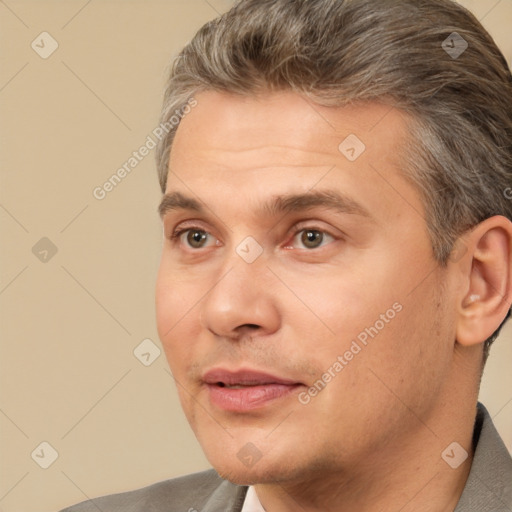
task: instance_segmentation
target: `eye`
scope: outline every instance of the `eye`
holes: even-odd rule
[[[171,237],[172,240],[177,240],[193,249],[200,249],[208,246],[209,245],[216,244],[217,242],[211,235],[211,234],[204,230],[199,228],[188,228],[186,229],[176,230]]]
[[[310,249],[315,249],[321,247],[327,243],[331,242],[335,240],[333,236],[321,230],[308,228],[299,231],[294,235],[292,246],[296,247],[297,244],[301,244],[303,248]]]

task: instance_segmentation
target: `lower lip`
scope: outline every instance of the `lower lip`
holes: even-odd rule
[[[300,385],[271,384],[259,385],[235,389],[233,388],[221,387],[217,385],[207,384],[210,398],[212,404],[226,411],[241,412],[253,410],[262,407],[271,402],[284,399],[295,393],[297,389]]]

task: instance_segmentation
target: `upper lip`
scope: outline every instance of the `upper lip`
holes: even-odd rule
[[[205,373],[203,376],[203,381],[207,384],[222,384],[230,386],[235,385],[259,385],[272,384],[293,385],[300,384],[299,382],[289,379],[283,378],[264,372],[248,369],[229,370],[220,368],[213,368]]]

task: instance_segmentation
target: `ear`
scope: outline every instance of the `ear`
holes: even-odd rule
[[[464,245],[468,249],[459,263],[463,269],[465,282],[464,291],[459,298],[456,331],[456,339],[459,344],[466,346],[472,346],[482,343],[492,335],[500,325],[509,311],[512,294],[512,222],[502,216],[494,216],[477,225],[470,233],[464,236]]]

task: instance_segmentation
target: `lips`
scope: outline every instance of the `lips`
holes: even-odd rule
[[[212,369],[203,375],[203,380],[209,392],[209,397],[212,404],[226,411],[239,412],[248,411],[263,407],[273,402],[287,398],[304,384],[299,382],[258,371],[241,369],[236,371],[231,371],[223,369]]]
[[[250,370],[243,370],[231,371],[220,369],[213,369],[204,374],[203,380],[208,384],[222,384],[226,386],[235,386],[239,385],[244,386],[250,386],[272,384],[277,384],[288,385],[297,384],[299,383],[289,379],[285,379],[266,373]]]

